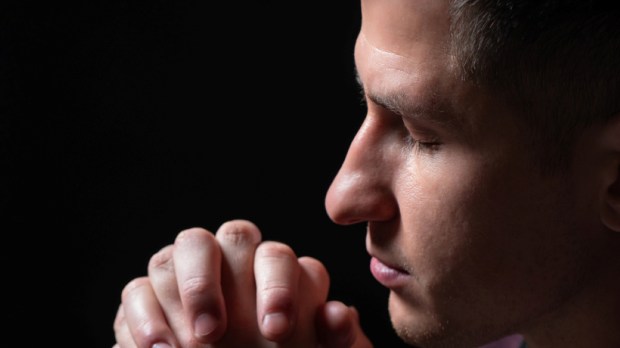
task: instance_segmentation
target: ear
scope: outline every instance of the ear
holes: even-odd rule
[[[606,196],[606,205],[602,213],[602,220],[605,225],[610,229],[616,232],[620,232],[620,166],[617,170],[618,174],[614,183],[609,186]]]
[[[606,159],[606,180],[603,195],[603,205],[601,211],[601,219],[605,226],[616,232],[620,232],[620,112],[606,123],[603,132],[602,143],[607,154]]]

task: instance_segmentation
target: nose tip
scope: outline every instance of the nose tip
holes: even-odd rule
[[[357,217],[360,213],[354,213],[355,209],[353,209],[353,201],[350,201],[351,198],[347,198],[347,189],[351,189],[340,182],[338,176],[328,190],[325,201],[325,206],[328,216],[334,223],[342,225],[349,225],[364,221]]]
[[[325,204],[326,210],[330,219],[337,224],[344,225],[350,225],[363,222],[372,221],[382,221],[389,220],[397,214],[397,206],[395,201],[391,194],[370,177],[359,174],[349,173],[341,171],[335,178],[326,195]]]
[[[345,159],[340,169],[329,188],[325,200],[325,205],[329,218],[337,224],[346,225],[369,221],[383,221],[393,218],[394,214],[398,214],[398,206],[392,189],[394,180],[398,172],[398,157],[401,153],[393,143],[395,137],[389,136],[395,131],[392,123],[368,115],[350,146]]]

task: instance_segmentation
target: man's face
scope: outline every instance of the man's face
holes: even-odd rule
[[[362,0],[362,25],[355,48],[356,67],[366,95],[367,115],[326,198],[327,212],[336,223],[347,224],[367,222],[367,248],[372,257],[371,269],[376,278],[390,289],[389,308],[394,328],[405,341],[423,346],[474,346],[526,328],[551,313],[579,291],[580,281],[594,258],[582,246],[593,242],[578,231],[590,228],[582,221],[590,221],[589,199],[577,199],[579,188],[571,184],[577,179],[570,173],[552,177],[542,177],[524,143],[524,128],[512,114],[487,93],[454,77],[448,48],[449,24],[447,1],[429,0]]]

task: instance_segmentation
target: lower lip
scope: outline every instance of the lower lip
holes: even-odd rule
[[[384,264],[380,261],[374,257],[371,257],[370,268],[371,272],[376,279],[380,283],[384,286],[391,289],[398,288],[404,286],[408,282],[409,274],[399,270],[395,269]]]

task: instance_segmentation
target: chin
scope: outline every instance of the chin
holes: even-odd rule
[[[392,317],[392,325],[394,330],[401,340],[410,345],[421,348],[439,348],[448,347],[452,348],[462,346],[462,342],[451,339],[448,331],[443,325],[428,325],[430,326],[416,324],[402,321],[397,318]]]
[[[450,345],[442,343],[449,334],[447,325],[440,320],[437,315],[423,305],[412,301],[408,301],[405,294],[399,294],[391,291],[389,301],[389,309],[391,324],[396,334],[406,343],[418,347],[447,347]]]
[[[455,327],[455,322],[432,311],[432,309],[421,306],[417,306],[406,301],[399,295],[393,292],[391,292],[389,302],[389,310],[392,327],[397,335],[406,343],[413,346],[421,348],[468,347],[476,347],[490,341],[493,335],[487,335],[485,331]]]

